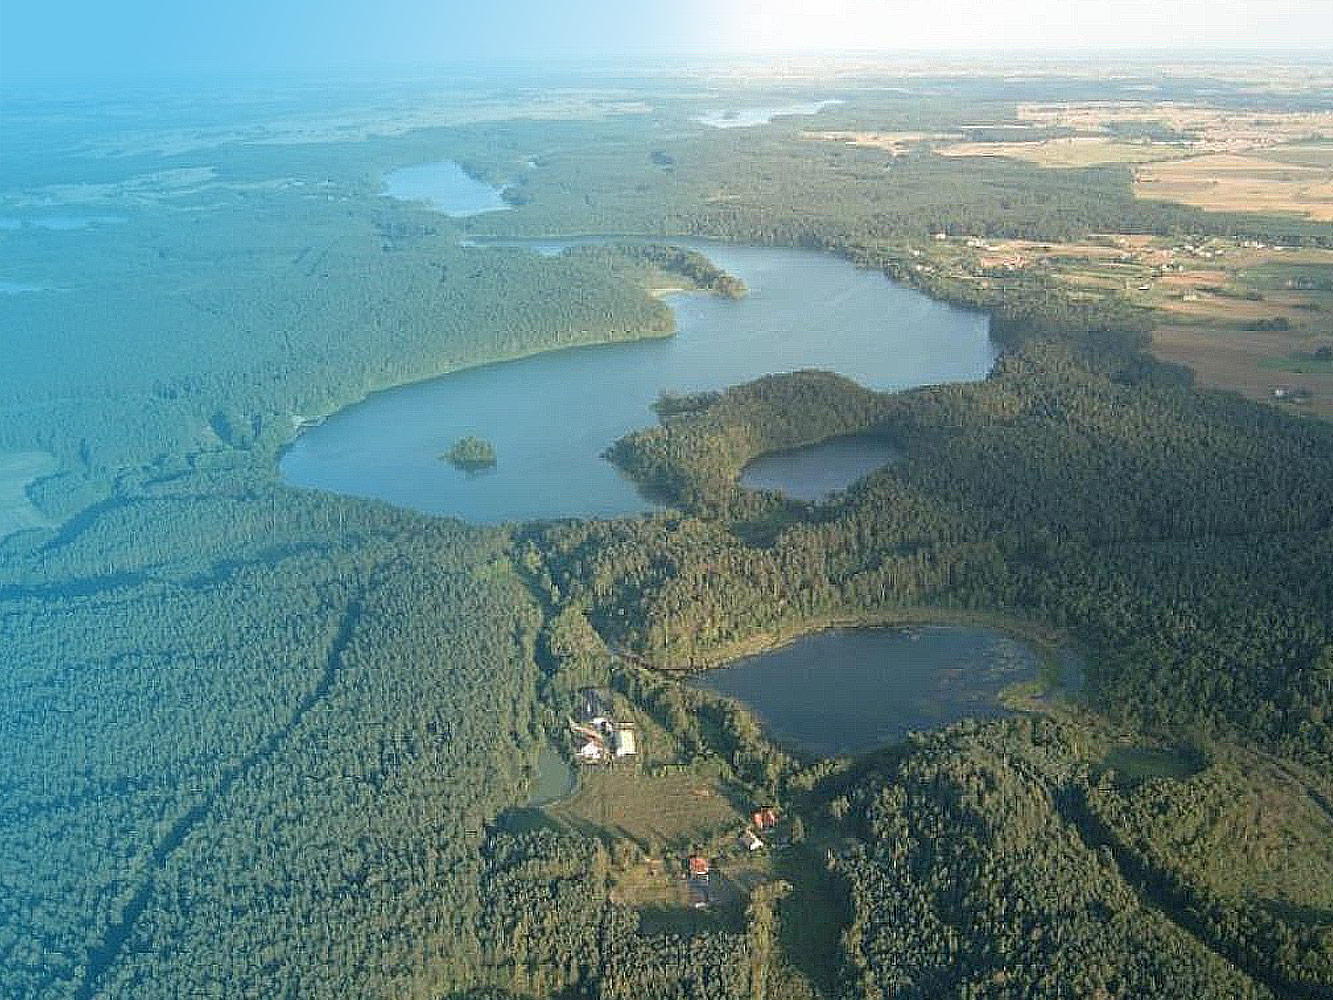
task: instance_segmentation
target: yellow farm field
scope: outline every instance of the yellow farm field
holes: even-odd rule
[[[1136,173],[1134,190],[1137,197],[1178,202],[1213,211],[1288,213],[1302,215],[1317,221],[1333,221],[1333,168],[1274,162],[1271,158],[1230,154],[1216,154],[1141,166]]]
[[[1333,138],[1333,112],[1243,112],[1197,104],[1172,102],[1109,101],[1101,102],[1020,105],[1015,118],[1032,126],[1073,128],[1083,131],[1100,131],[1128,123],[1146,126],[1160,126],[1189,137],[1186,143],[1197,153],[1236,152],[1306,141],[1311,137]]]
[[[927,142],[962,138],[956,134],[912,132],[841,131],[804,132],[804,138],[815,141],[838,142],[850,145],[881,149],[895,156],[902,155],[914,147]]]
[[[1011,158],[1049,168],[1079,168],[1098,165],[1147,163],[1172,157],[1189,155],[1189,149],[1164,144],[1140,142],[1123,142],[1100,136],[1079,136],[1066,138],[1013,142],[962,142],[937,148],[938,154],[954,157],[976,157],[987,156]]]

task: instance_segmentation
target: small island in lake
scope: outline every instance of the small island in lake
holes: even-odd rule
[[[470,472],[477,472],[493,468],[496,464],[496,454],[494,446],[488,441],[482,438],[469,435],[458,439],[449,451],[440,456],[460,470]]]

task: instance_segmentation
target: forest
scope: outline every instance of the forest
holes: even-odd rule
[[[632,84],[654,112],[477,120],[321,140],[302,117],[286,141],[251,141],[242,126],[213,143],[190,120],[142,149],[101,156],[95,116],[60,147],[35,123],[12,146],[0,187],[3,215],[70,209],[63,198],[119,217],[75,229],[0,227],[9,277],[50,291],[0,295],[0,451],[49,453],[60,468],[25,489],[49,525],[0,538],[0,993],[18,998],[296,997],[735,997],[1333,997],[1333,574],[1333,425],[1193,386],[1189,372],[1151,358],[1151,317],[1115,296],[1091,300],[1022,270],[982,284],[915,268],[914,246],[944,234],[1060,240],[1100,232],[1213,234],[1328,244],[1328,228],[1289,217],[1218,213],[1135,198],[1126,168],[1043,170],[1030,164],[814,143],[784,119],[735,137],[692,120],[715,96],[659,80]],[[1001,358],[987,380],[883,396],[829,372],[780,373],[716,394],[661,397],[657,422],[609,445],[608,458],[667,505],[641,518],[481,527],[284,485],[275,461],[302,425],[388,386],[544,349],[671,333],[671,310],[650,292],[682,285],[737,297],[747,290],[696,251],[633,242],[626,236],[705,237],[825,248],[949,302],[987,311]],[[922,611],[1039,622],[1086,653],[1083,695],[989,724],[965,722],[854,760],[810,760],[773,745],[751,715],[677,679],[768,637]],[[654,851],[684,856],[690,839],[650,845],[520,807],[537,761],[584,685],[610,688],[656,742],[644,778],[683,774],[799,818],[803,836],[741,902],[708,918],[651,912],[623,895]],[[955,78],[842,90],[821,128],[946,129],[980,118],[1007,121],[1020,100],[1095,98],[1102,82]],[[741,489],[736,477],[754,456],[854,431],[886,437],[904,457],[824,505]],[[385,170],[448,156],[477,177],[512,185],[511,210],[457,220],[378,196]],[[1166,95],[1260,110],[1299,101],[1201,80]],[[502,238],[601,234],[616,239],[544,257]]]

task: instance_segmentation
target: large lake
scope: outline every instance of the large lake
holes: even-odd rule
[[[898,740],[911,731],[934,729],[965,718],[986,718],[1007,714],[997,698],[1005,688],[1039,677],[1041,659],[1031,647],[1000,632],[974,627],[932,626],[928,627],[834,629],[804,637],[784,647],[700,674],[688,683],[737,699],[753,711],[774,740],[801,751],[827,756],[861,753]]]
[[[678,331],[673,337],[566,350],[469,369],[373,395],[302,434],[282,457],[281,468],[288,483],[381,500],[422,511],[488,523],[527,519],[615,517],[656,509],[601,455],[618,437],[656,421],[651,406],[660,393],[720,389],[771,373],[813,368],[834,370],[878,391],[980,379],[992,368],[996,354],[984,315],[945,305],[831,255],[814,251],[687,242],[745,281],[751,292],[739,301],[698,293],[671,295]],[[478,435],[494,444],[498,464],[482,473],[463,473],[438,457],[464,435]],[[552,251],[544,244],[527,252]]]

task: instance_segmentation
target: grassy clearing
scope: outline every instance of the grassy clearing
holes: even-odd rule
[[[744,804],[739,792],[720,779],[695,768],[652,775],[630,765],[614,768],[588,768],[583,772],[578,791],[568,799],[547,808],[548,816],[569,828],[603,838],[628,838],[652,855],[669,848],[684,849],[693,843],[709,841],[721,832],[745,822],[739,807]]]
[[[1220,895],[1251,900],[1258,904],[1333,923],[1333,817],[1326,780],[1252,752],[1227,748],[1204,770],[1168,787],[1146,781],[1127,795],[1137,804],[1138,823],[1147,828],[1135,831],[1186,875],[1205,884]],[[1168,758],[1139,750],[1135,759],[1144,772],[1171,767]]]
[[[1119,784],[1125,787],[1134,787],[1148,780],[1157,779],[1183,780],[1198,772],[1202,767],[1197,755],[1184,748],[1178,747],[1140,746],[1115,747],[1102,760],[1100,769],[1104,771],[1114,771]]]
[[[16,532],[34,528],[50,527],[50,523],[30,501],[26,492],[28,485],[36,479],[53,473],[57,468],[54,457],[44,452],[17,452],[0,454],[0,539]]]
[[[851,907],[845,890],[824,863],[824,845],[811,842],[780,852],[774,863],[776,874],[792,885],[793,890],[780,905],[782,947],[790,962],[828,997],[837,996],[838,978],[842,963],[842,931],[851,921]]]

